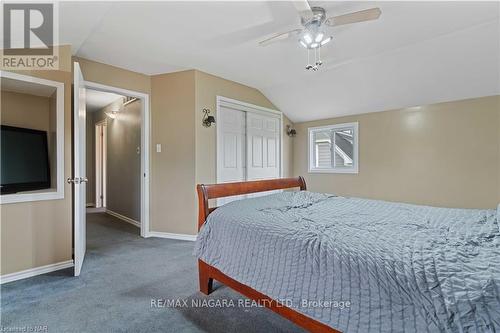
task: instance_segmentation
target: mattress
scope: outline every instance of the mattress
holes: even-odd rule
[[[494,210],[450,209],[345,197],[301,191],[280,193],[228,203],[211,213],[199,233],[194,253],[200,259],[238,281],[308,316],[344,332],[500,332],[500,207]]]

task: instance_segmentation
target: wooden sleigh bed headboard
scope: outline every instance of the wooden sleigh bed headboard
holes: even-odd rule
[[[199,208],[198,228],[199,230],[210,213],[218,207],[209,208],[209,199],[213,199],[246,194],[261,192],[284,189],[297,188],[301,190],[306,190],[306,184],[304,178],[302,176],[295,178],[285,178],[265,180],[229,183],[213,184],[206,185],[202,184],[197,185]]]

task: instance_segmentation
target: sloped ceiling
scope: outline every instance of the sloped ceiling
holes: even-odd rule
[[[262,92],[293,121],[297,122],[406,107],[496,94],[500,94],[500,11],[498,2],[336,2],[314,1],[310,4],[324,7],[330,16],[377,6],[382,9],[380,20],[329,29],[335,40],[322,50],[323,68],[317,72],[305,71],[306,53],[294,39],[264,47],[257,46],[258,41],[275,33],[299,27],[299,19],[292,2],[273,2],[66,2],[60,4],[60,42],[72,44],[74,55],[147,74],[158,74],[194,68],[257,88]]]

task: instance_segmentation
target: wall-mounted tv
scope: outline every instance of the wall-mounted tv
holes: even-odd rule
[[[38,130],[16,127],[1,125],[0,130],[1,134],[0,139],[1,150],[0,157],[1,168],[0,170],[1,194],[12,193],[50,188],[51,184],[47,137],[47,132]]]

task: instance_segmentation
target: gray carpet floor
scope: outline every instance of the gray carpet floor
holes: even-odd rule
[[[139,235],[139,229],[104,213],[87,214],[87,253],[80,278],[73,277],[73,268],[1,285],[0,329],[47,326],[49,332],[267,332],[304,332],[296,326],[265,308],[237,306],[245,298],[225,287],[215,283],[216,290],[208,297],[198,292],[196,259],[192,256],[193,242],[154,238],[143,239]],[[177,300],[177,305],[163,303],[164,307],[151,306],[152,300]],[[204,301],[206,306],[196,307],[191,304]],[[226,307],[210,307],[206,305],[222,305],[225,301]],[[186,308],[182,301],[189,303]]]

